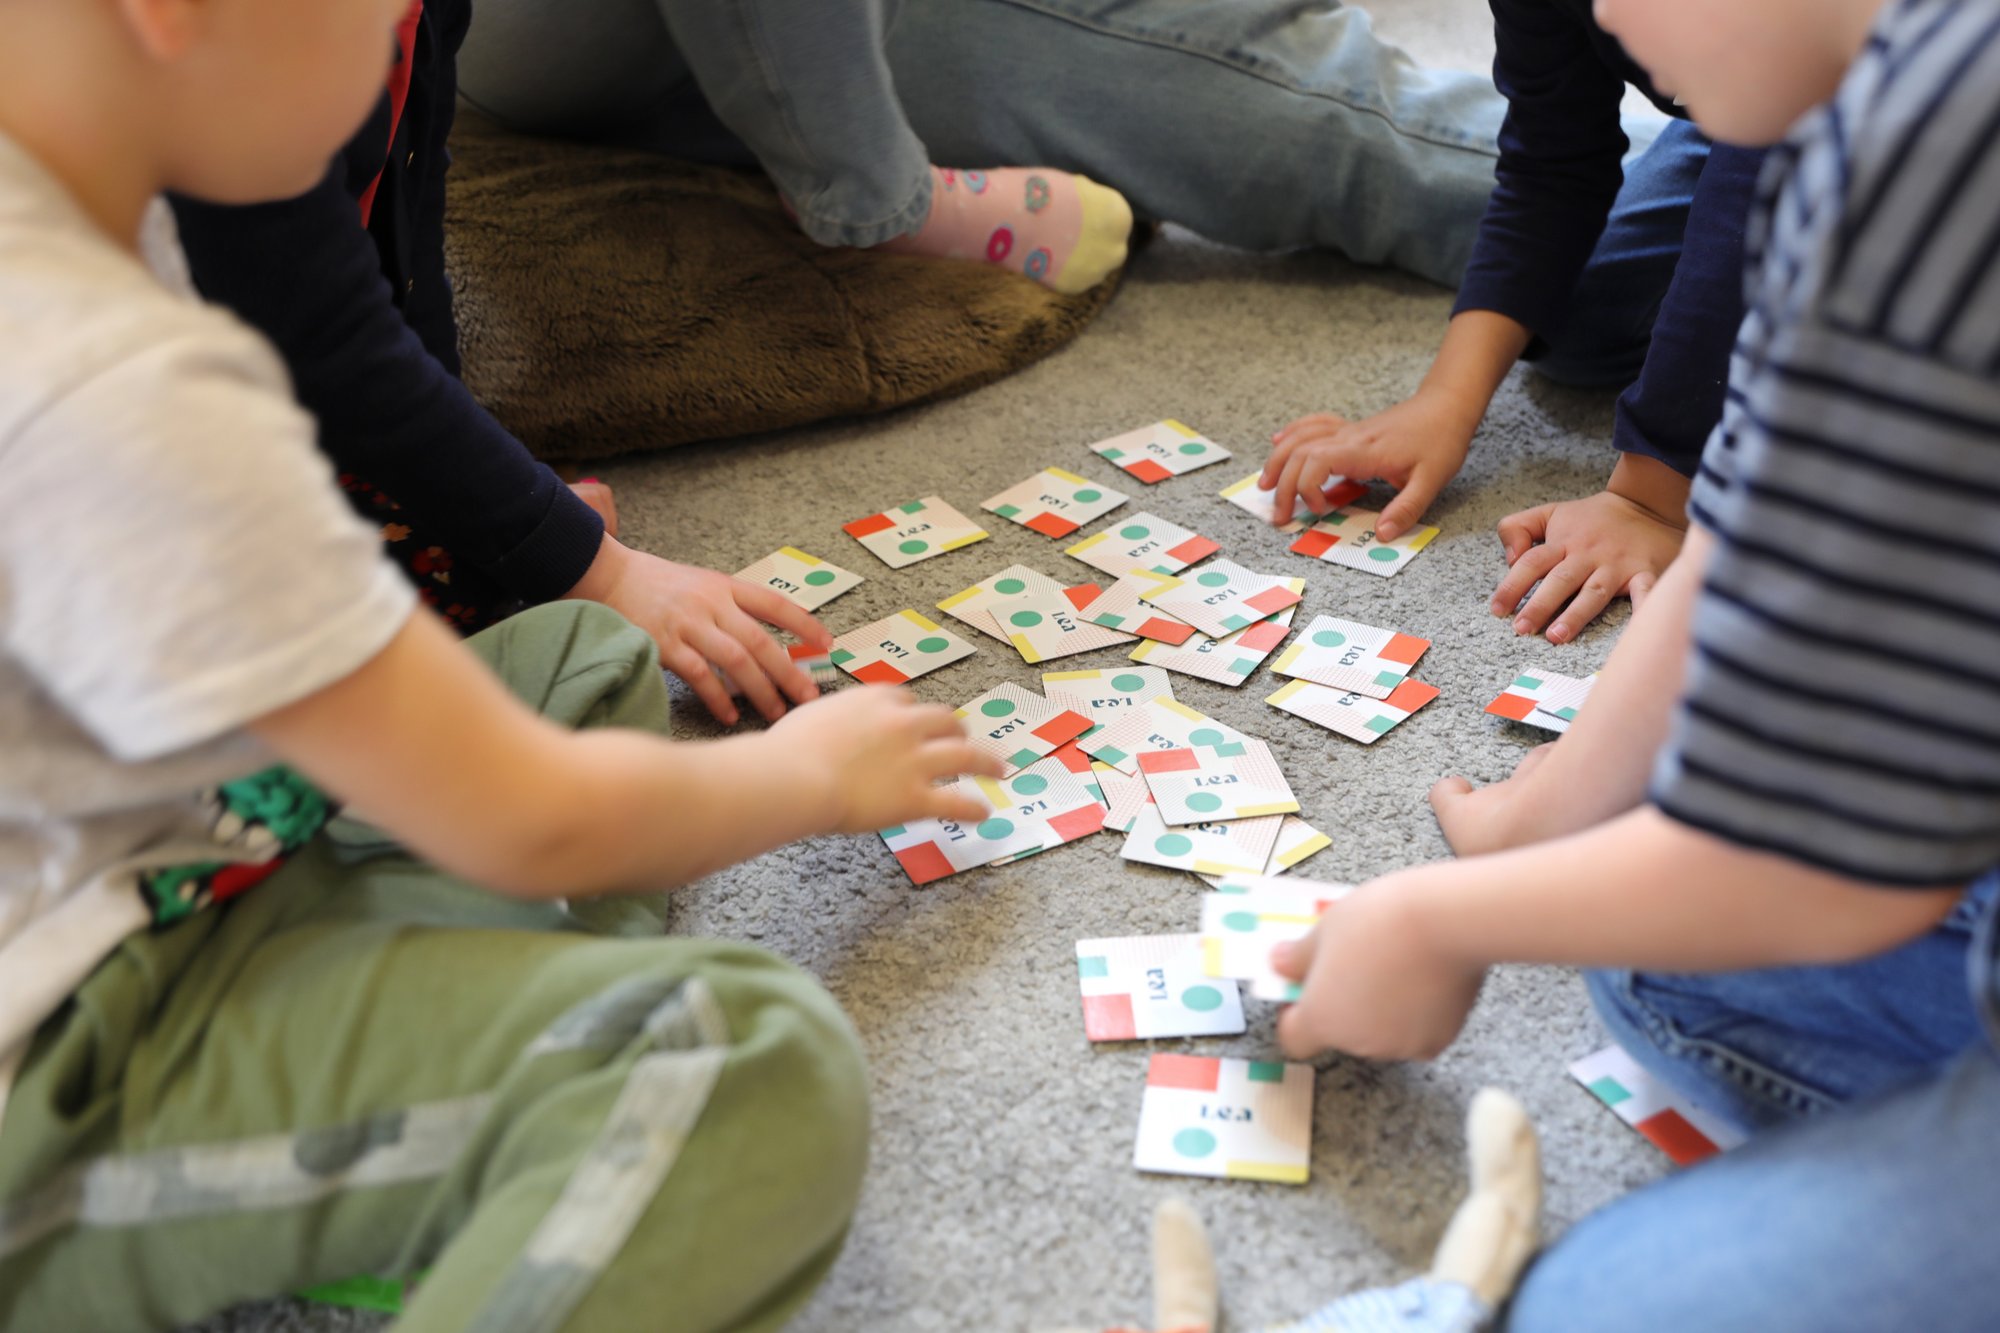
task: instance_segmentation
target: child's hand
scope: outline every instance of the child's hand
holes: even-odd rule
[[[1428,798],[1445,838],[1455,854],[1461,858],[1503,851],[1539,840],[1546,835],[1534,818],[1557,794],[1536,791],[1528,776],[1549,758],[1559,741],[1538,746],[1524,756],[1510,778],[1476,788],[1464,776],[1448,776],[1433,785]]]
[[[1402,875],[1378,879],[1329,904],[1312,934],[1274,949],[1273,962],[1282,974],[1305,983],[1301,1000],[1281,1013],[1277,1031],[1282,1049],[1291,1058],[1308,1059],[1330,1048],[1375,1060],[1432,1059],[1444,1051],[1456,1037],[1479,994],[1485,970],[1447,960],[1429,946]]]
[[[818,689],[759,622],[768,622],[815,646],[829,646],[833,637],[816,619],[775,592],[716,572],[667,561],[623,546],[607,535],[595,564],[570,596],[608,604],[655,638],[663,666],[683,679],[718,721],[734,725],[741,713],[713,668],[723,669],[765,718],[775,720],[786,712],[786,698],[801,704],[818,697]]]
[[[1438,390],[1421,390],[1410,399],[1364,420],[1351,422],[1329,412],[1308,416],[1286,426],[1273,437],[1274,448],[1260,478],[1260,486],[1274,489],[1273,505],[1280,524],[1290,520],[1295,495],[1317,514],[1328,510],[1323,498],[1329,476],[1346,476],[1356,480],[1383,479],[1398,489],[1398,496],[1385,507],[1375,531],[1382,540],[1393,540],[1415,526],[1439,493],[1463,465],[1479,415],[1454,396]]]
[[[905,688],[885,686],[850,689],[792,713],[771,730],[770,736],[784,739],[791,756],[828,804],[827,828],[843,832],[872,832],[921,817],[977,822],[992,813],[984,802],[932,784],[967,773],[999,778],[1004,768],[1000,761],[975,749],[950,707],[919,704]]]
[[[1654,460],[1628,454],[1622,459],[1605,491],[1581,500],[1547,504],[1508,516],[1498,524],[1509,571],[1493,595],[1491,610],[1498,617],[1513,616],[1516,634],[1532,634],[1547,626],[1546,638],[1553,643],[1569,642],[1617,596],[1630,595],[1636,608],[1678,554],[1685,536],[1686,479]],[[1540,586],[1524,607],[1520,604],[1539,581]]]

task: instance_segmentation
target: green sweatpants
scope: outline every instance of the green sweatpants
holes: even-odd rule
[[[758,950],[729,943],[594,934],[557,906],[512,902],[460,885],[361,830],[316,839],[281,872],[241,899],[158,934],[131,937],[40,1030],[0,1121],[0,1328],[36,1333],[170,1329],[230,1305],[364,1272],[396,1277],[431,1268],[398,1327],[411,1333],[451,1330],[771,1330],[783,1324],[834,1261],[859,1191],[867,1138],[865,1077],[856,1037],[835,1004],[813,980]],[[651,641],[602,607],[567,604],[532,611],[480,636],[473,644],[532,706],[571,724],[664,727],[667,702]]]

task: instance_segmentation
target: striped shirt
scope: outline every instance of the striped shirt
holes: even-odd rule
[[[1653,774],[1652,800],[1671,817],[1737,844],[1771,851],[1864,882],[1915,887],[1957,886],[2000,864],[2000,0],[1904,0],[1886,8],[1832,103],[1811,114],[1768,159],[1747,241],[1746,319],[1737,338],[1724,414],[1706,449],[1690,500],[1690,516],[1716,537],[1716,551],[1695,612],[1687,689]]]

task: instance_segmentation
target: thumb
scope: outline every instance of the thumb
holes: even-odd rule
[[[1275,970],[1291,980],[1301,980],[1305,975],[1311,962],[1313,937],[1308,935],[1298,939],[1283,941],[1273,946],[1270,956],[1270,961]]]
[[[1383,511],[1376,530],[1379,539],[1392,542],[1417,525],[1436,495],[1438,488],[1428,472],[1419,469]]]

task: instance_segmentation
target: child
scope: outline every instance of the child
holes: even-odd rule
[[[0,0],[0,1328],[31,1330],[169,1329],[232,1304],[359,1272],[428,1274],[403,1329],[770,1329],[782,1322],[834,1259],[856,1196],[867,1144],[864,1076],[852,1028],[813,982],[753,948],[687,939],[602,939],[577,930],[557,898],[680,883],[806,834],[981,812],[931,784],[959,771],[987,771],[949,713],[892,690],[862,689],[798,710],[769,732],[707,744],[663,744],[666,701],[654,643],[606,608],[574,603],[527,612],[464,647],[415,597],[335,490],[269,348],[230,317],[168,290],[171,243],[141,230],[161,189],[238,203],[304,190],[376,97],[403,0]],[[318,837],[332,800],[347,800],[408,852],[359,827]]]
[[[1618,595],[1641,601],[1680,547],[1689,477],[1721,408],[1728,350],[1741,316],[1741,234],[1762,152],[1710,142],[1686,120],[1672,120],[1626,174],[1619,108],[1628,83],[1672,116],[1684,113],[1593,20],[1589,0],[1492,0],[1496,40],[1495,79],[1508,101],[1497,176],[1446,337],[1421,386],[1408,400],[1362,421],[1317,413],[1279,430],[1261,480],[1288,518],[1295,494],[1319,512],[1329,477],[1381,477],[1399,488],[1376,529],[1390,539],[1410,529],[1460,468],[1496,389],[1524,353],[1558,383],[1627,388],[1618,403],[1612,442],[1621,455],[1603,492],[1580,500],[1538,506],[1504,518],[1499,531],[1509,568],[1490,607],[1523,634],[1546,632],[1550,642],[1569,642]]]
[[[1509,1329],[1990,1330],[2000,1294],[1986,1222],[2000,1190],[2000,1001],[1993,974],[2000,857],[2000,329],[2000,139],[2000,7],[1978,0],[1598,0],[1604,20],[1719,139],[1770,143],[1813,107],[1780,148],[1750,232],[1749,312],[1735,351],[1726,414],[1703,458],[1687,547],[1625,635],[1574,730],[1511,780],[1480,792],[1447,778],[1433,800],[1462,860],[1387,875],[1332,906],[1313,937],[1278,960],[1306,989],[1279,1029],[1295,1055],[1332,1047],[1380,1058],[1429,1057],[1450,1044],[1495,962],[1582,964],[1601,1014],[1641,1063],[1721,1115],[1770,1134],[1587,1218],[1532,1268],[1506,1319]]]

